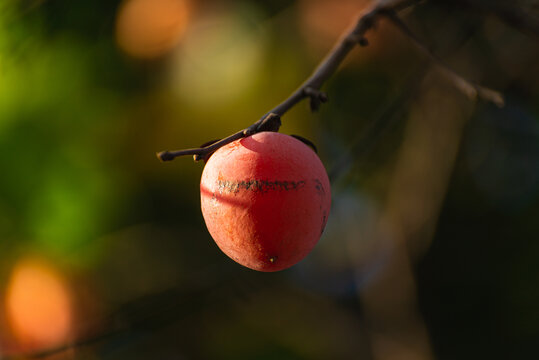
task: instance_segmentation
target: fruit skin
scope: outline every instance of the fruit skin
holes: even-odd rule
[[[210,234],[223,252],[237,262],[251,269],[268,272],[277,271],[290,267],[304,258],[317,243],[325,227],[330,211],[331,199],[329,179],[322,163],[314,151],[302,142],[290,136],[274,132],[261,132],[249,137],[240,139],[222,147],[210,157],[204,168],[200,184],[202,213]]]

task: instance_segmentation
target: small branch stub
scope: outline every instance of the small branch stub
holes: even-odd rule
[[[305,87],[304,90],[305,96],[306,96],[310,98],[310,107],[311,111],[318,111],[322,103],[326,103],[329,100],[327,94],[319,90],[315,89],[311,87]]]

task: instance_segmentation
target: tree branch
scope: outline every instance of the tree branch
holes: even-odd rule
[[[377,1],[372,8],[359,18],[355,26],[342,37],[305,82],[284,101],[268,112],[259,120],[249,127],[233,134],[219,141],[204,147],[173,151],[165,151],[157,153],[157,157],[162,161],[170,161],[179,156],[194,155],[194,161],[205,160],[215,151],[226,144],[247,136],[266,130],[264,124],[273,131],[278,131],[280,124],[280,117],[305,98],[310,98],[311,110],[317,110],[321,103],[327,102],[328,98],[320,89],[326,80],[331,77],[348,54],[357,45],[366,46],[368,43],[364,36],[367,31],[373,27],[380,14],[389,10],[401,10],[416,4],[417,0],[408,1],[399,0],[395,1]]]
[[[353,27],[343,35],[306,81],[286,99],[268,112],[259,120],[249,127],[211,144],[197,148],[173,151],[163,151],[156,155],[162,161],[170,161],[177,157],[187,155],[194,155],[194,161],[207,160],[212,153],[224,145],[247,136],[263,131],[278,131],[281,124],[280,117],[305,98],[310,98],[310,106],[313,111],[317,110],[321,104],[328,101],[327,95],[320,90],[323,84],[332,76],[349,53],[358,44],[363,47],[369,44],[365,36],[366,32],[375,26],[376,22],[382,17],[388,18],[400,29],[443,70],[458,88],[472,98],[482,98],[493,102],[500,106],[503,105],[503,97],[495,91],[472,83],[468,81],[446,65],[420,42],[416,36],[410,31],[397,15],[399,11],[409,8],[424,0],[377,0],[372,7],[361,15]]]

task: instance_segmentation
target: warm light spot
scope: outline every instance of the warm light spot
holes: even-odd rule
[[[190,9],[187,0],[126,0],[120,8],[117,20],[116,38],[119,46],[128,54],[135,57],[148,59],[157,57],[163,55],[175,47],[181,39],[186,29],[189,18]]]
[[[330,46],[335,43],[341,34],[355,22],[358,18],[373,2],[370,0],[341,0],[337,7],[335,1],[321,0],[303,0],[299,2],[300,8],[300,21],[307,40],[315,43],[314,45],[319,46],[326,50]]]
[[[11,274],[8,284],[5,302],[7,317],[16,338],[20,341],[22,345],[31,348],[43,348],[58,345],[65,342],[70,332],[72,319],[72,308],[67,285],[60,275],[44,263],[34,259],[23,259],[17,263]]]
[[[318,56],[327,52],[338,40],[342,34],[356,24],[360,17],[372,8],[374,0],[340,0],[337,7],[335,1],[329,0],[301,0],[299,3],[299,19],[301,32],[306,43]],[[375,54],[382,52],[387,48],[393,48],[394,35],[392,26],[386,26],[384,19],[380,19],[376,28],[368,31],[366,37],[369,41],[369,47],[361,52],[361,58],[367,58]]]
[[[205,106],[209,103],[216,105],[226,104],[240,98],[251,91],[259,76],[267,37],[263,29],[252,24],[257,24],[258,16],[255,10],[226,10],[213,13],[206,13],[204,17],[197,20],[192,26],[182,45],[182,51],[178,55],[173,80],[180,95],[190,103]]]

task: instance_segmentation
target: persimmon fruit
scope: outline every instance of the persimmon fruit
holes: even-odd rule
[[[209,232],[220,249],[233,260],[251,269],[267,272],[279,271],[288,268],[302,260],[316,245],[324,229],[329,215],[331,200],[330,185],[326,170],[316,153],[304,143],[291,136],[275,132],[261,132],[233,142],[218,149],[208,160],[204,168],[200,184],[202,213]]]

